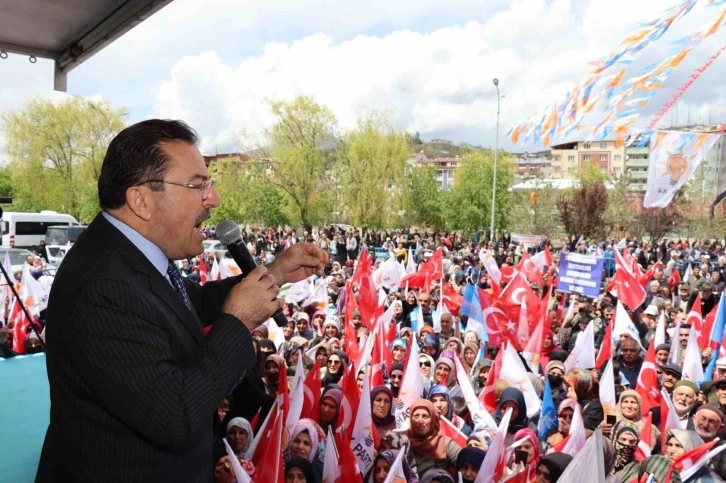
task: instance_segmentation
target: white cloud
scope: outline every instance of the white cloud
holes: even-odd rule
[[[491,79],[498,76],[502,95],[501,132],[560,97],[587,74],[588,63],[609,54],[621,39],[677,1],[673,0],[526,0],[502,1],[459,0],[444,3],[431,0],[371,0],[365,3],[340,0],[176,0],[70,74],[70,90],[87,95],[100,94],[114,104],[131,108],[131,121],[153,116],[185,119],[201,133],[203,152],[232,149],[240,131],[259,132],[271,122],[266,100],[310,93],[334,112],[343,127],[351,126],[362,108],[385,108],[393,111],[397,125],[426,137],[445,137],[476,144],[493,145],[496,116],[496,93]],[[717,61],[685,95],[683,101],[692,103],[692,115],[710,110],[715,120],[726,115],[721,93],[725,68]],[[700,4],[661,39],[644,51],[627,76],[666,55],[670,41],[691,32],[721,10]],[[651,111],[656,111],[698,65],[719,47],[725,35],[721,32],[697,48],[651,103]],[[17,103],[19,89],[26,95],[39,91],[37,79],[31,83],[24,75],[0,96],[0,112]],[[52,66],[44,79],[47,87],[52,81]]]

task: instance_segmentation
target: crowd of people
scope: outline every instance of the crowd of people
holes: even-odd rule
[[[270,468],[254,465],[259,456],[250,455],[250,448],[286,384],[288,397],[299,368],[306,378],[314,370],[321,384],[316,410],[287,424],[281,444],[285,482],[322,482],[329,431],[342,431],[339,418],[344,402],[344,375],[355,368],[352,345],[361,350],[376,321],[365,321],[360,309],[349,310],[346,293],[360,300],[361,257],[365,252],[374,273],[388,257],[420,271],[440,252],[442,276],[423,287],[378,288],[386,295],[379,301],[396,330],[382,368],[381,383],[363,394],[364,379],[374,380],[371,358],[356,373],[359,398],[370,398],[370,416],[375,426],[375,454],[368,470],[356,477],[370,483],[383,483],[399,459],[407,482],[475,482],[503,419],[506,423],[504,443],[507,447],[504,478],[522,482],[555,483],[566,470],[575,453],[565,445],[578,419],[587,438],[601,430],[605,481],[716,482],[726,479],[726,452],[720,452],[681,481],[684,457],[701,448],[713,451],[726,433],[726,357],[718,358],[711,380],[692,380],[684,372],[684,359],[693,327],[686,322],[696,303],[704,320],[717,311],[721,295],[726,291],[726,257],[720,242],[663,240],[656,245],[634,239],[624,241],[568,239],[556,244],[542,236],[534,246],[512,242],[510,236],[488,241],[479,235],[468,240],[456,234],[409,231],[386,232],[334,226],[297,235],[293,229],[245,231],[245,242],[259,264],[269,263],[275,255],[300,240],[312,242],[331,254],[324,278],[328,298],[326,306],[286,303],[287,325],[275,336],[266,325],[252,332],[258,363],[222,401],[213,417],[215,482],[228,483],[236,478],[224,443],[225,439],[253,481]],[[541,351],[535,364],[517,352],[543,409],[550,397],[556,413],[555,424],[543,425],[541,409],[533,412],[521,387],[502,377],[500,365],[496,378],[489,378],[504,348],[492,345],[462,310],[450,310],[442,303],[449,293],[463,295],[469,285],[495,298],[506,289],[507,281],[496,282],[486,264],[488,256],[500,271],[516,275],[522,260],[545,250],[553,255],[538,281],[529,280],[530,287],[544,306]],[[646,296],[640,306],[626,310],[638,334],[622,334],[614,339],[609,357],[617,400],[615,408],[602,403],[600,388],[606,367],[573,367],[571,361],[579,339],[592,326],[595,349],[603,346],[611,333],[619,305],[611,283],[616,271],[616,251],[630,256],[645,277]],[[556,291],[558,255],[562,250],[605,258],[600,296],[592,298]],[[645,389],[664,390],[676,412],[677,426],[664,429],[663,406],[645,407],[639,382],[650,346],[654,346],[657,387]],[[408,408],[407,418],[397,418],[412,350],[417,352],[422,391]],[[218,252],[179,262],[182,275],[197,283],[220,256]],[[465,391],[470,387],[484,407],[490,408],[493,425],[479,425]],[[708,347],[698,355],[705,369],[719,348]],[[6,332],[0,331],[0,355],[12,356]],[[659,321],[665,322],[665,341],[656,345]],[[487,388],[493,389],[493,405],[485,404]],[[462,380],[459,365],[465,369],[466,380]],[[208,236],[214,239],[214,228],[207,229]]]

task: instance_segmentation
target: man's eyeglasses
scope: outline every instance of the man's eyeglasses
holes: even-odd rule
[[[174,182],[162,180],[148,180],[139,184],[158,183],[179,186],[200,191],[203,199],[205,199],[209,196],[211,189],[216,184],[214,180],[209,179],[201,183],[190,183]]]

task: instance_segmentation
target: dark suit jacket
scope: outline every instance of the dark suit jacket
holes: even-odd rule
[[[220,313],[224,300],[238,279],[229,279],[199,287],[187,282],[187,289],[197,314],[189,311],[173,287],[132,243],[99,214],[66,256],[52,286],[47,317],[47,363],[51,403],[50,420],[36,478],[36,482],[180,482],[211,482],[213,478],[212,457],[213,426],[211,417],[218,404],[255,365],[255,353],[249,331],[236,317]],[[214,327],[205,337],[202,327],[212,323]]]

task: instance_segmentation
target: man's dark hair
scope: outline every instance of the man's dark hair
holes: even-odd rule
[[[102,209],[118,209],[126,203],[125,196],[126,190],[130,187],[139,185],[149,180],[158,180],[163,178],[168,170],[170,161],[162,147],[163,142],[182,142],[197,145],[197,133],[182,121],[153,119],[134,124],[121,131],[110,143],[102,165],[98,183],[99,202]],[[156,191],[164,190],[162,183],[151,183],[150,188]]]
[[[687,324],[685,323],[680,325],[679,330],[682,329],[691,329],[691,324]]]

